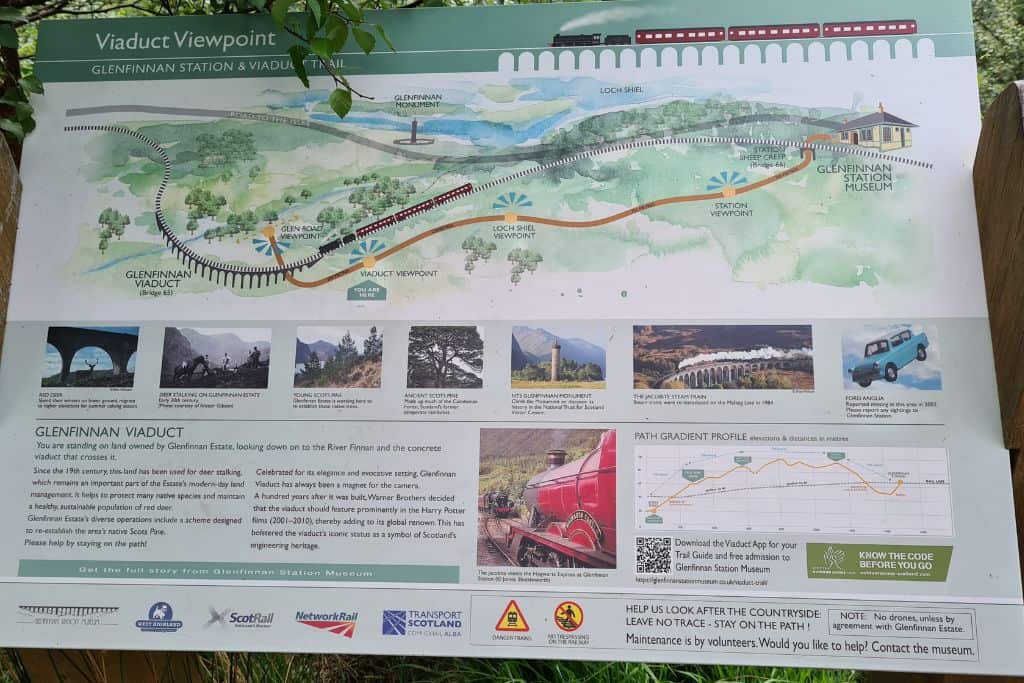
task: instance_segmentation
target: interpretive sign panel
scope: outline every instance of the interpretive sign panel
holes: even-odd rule
[[[1,379],[0,433],[7,494],[0,502],[0,641],[19,646],[324,651],[750,663],[995,673],[1020,672],[1024,618],[1006,451],[1002,447],[969,169],[979,121],[969,3],[963,0],[685,3],[663,1],[409,10],[378,15],[398,49],[363,55],[354,42],[335,57],[363,98],[342,121],[325,104],[331,81],[310,62],[311,89],[299,84],[269,16],[54,22],[41,26],[36,70],[47,86],[22,167],[25,186]]]

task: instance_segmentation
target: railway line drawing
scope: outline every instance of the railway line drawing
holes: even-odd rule
[[[66,110],[68,133],[110,133],[126,135],[146,145],[161,168],[161,180],[153,195],[153,216],[165,247],[199,279],[231,290],[310,289],[324,287],[418,246],[447,232],[465,228],[466,233],[489,224],[527,223],[542,231],[615,229],[629,219],[668,206],[731,201],[806,172],[815,161],[847,159],[863,164],[880,164],[931,171],[932,163],[912,155],[887,153],[836,141],[842,122],[836,117],[815,116],[814,110],[792,114],[756,110],[698,121],[679,119],[658,130],[629,131],[620,139],[566,146],[544,136],[515,148],[492,148],[485,152],[466,146],[467,155],[450,154],[452,146],[436,135],[428,153],[415,145],[392,144],[354,126],[329,125],[322,120],[281,114],[133,103],[87,106]],[[178,117],[188,127],[192,118],[218,125],[235,121],[266,126],[291,126],[385,154],[391,163],[430,162],[438,176],[423,183],[415,200],[348,217],[315,242],[297,243],[271,221],[255,230],[260,255],[242,254],[242,259],[230,257],[242,250],[216,246],[206,249],[187,239],[172,206],[170,213],[164,208],[171,178],[182,177],[167,151],[173,142],[142,133],[148,123],[113,125],[80,123],[75,119],[122,114]],[[502,213],[485,212],[476,198],[482,193],[530,182],[552,183],[558,175],[577,173],[579,166],[613,164],[624,155],[642,155],[650,151],[685,151],[704,146],[714,154],[725,154],[730,148],[772,146],[790,162],[773,168],[751,182],[735,186],[723,182],[705,191],[669,194],[583,220],[559,217],[557,207],[546,205],[546,210],[511,207]],[[743,129],[763,126],[818,131],[797,136],[742,134]],[[374,253],[360,254],[360,240],[374,239]],[[626,34],[599,34],[602,44],[617,36],[634,41]],[[423,220],[434,213],[440,216],[435,222]],[[515,166],[502,176],[502,165]],[[726,40],[732,28],[722,27]],[[695,40],[702,30],[693,29]]]

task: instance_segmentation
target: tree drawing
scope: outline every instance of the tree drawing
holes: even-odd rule
[[[213,195],[210,191],[200,187],[195,187],[189,191],[185,199],[185,203],[189,210],[188,217],[197,221],[206,218],[214,218],[226,204],[226,200],[223,196]]]
[[[465,269],[467,273],[472,273],[475,268],[478,261],[489,261],[490,257],[497,249],[497,245],[493,242],[489,242],[480,237],[473,235],[464,240],[461,247],[466,252],[465,263]]]
[[[116,236],[119,240],[123,235],[126,227],[130,222],[129,216],[112,208],[108,207],[102,210],[97,220],[100,226],[99,240],[109,240],[111,236]]]
[[[528,249],[515,248],[508,255],[508,261],[512,262],[513,266],[511,270],[511,282],[517,285],[521,280],[523,272],[532,273],[536,271],[539,264],[543,261],[543,257],[538,253]]]
[[[353,191],[349,196],[349,202],[355,207],[354,218],[359,219],[375,216],[379,216],[400,205],[404,205],[415,192],[415,188],[409,183],[405,183],[392,178],[383,177],[379,179],[370,187],[361,187]]]
[[[322,209],[318,214],[316,218],[317,223],[328,228],[332,231],[336,229],[339,223],[343,221],[345,217],[344,211],[340,208],[328,206]]]
[[[412,326],[409,336],[407,386],[411,388],[480,388],[483,384],[483,341],[478,328],[474,326]]]
[[[205,133],[198,134],[195,139],[196,152],[199,157],[199,166],[205,168],[215,166],[229,168],[242,161],[251,161],[256,159],[256,148],[253,134],[247,131],[237,130],[228,130],[220,135]]]
[[[312,193],[308,188],[304,188],[300,193],[300,197],[305,200],[307,200],[311,198],[312,197]]]

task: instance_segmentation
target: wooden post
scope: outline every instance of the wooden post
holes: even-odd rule
[[[974,185],[984,270],[1005,443],[1008,448],[1017,449],[1024,447],[1024,297],[1024,117],[1022,113],[1024,80],[1008,87],[990,106],[984,119],[974,167]]]
[[[11,272],[13,264],[15,239],[21,195],[21,184],[17,169],[5,140],[0,134],[0,355],[2,355],[2,344],[6,322],[6,316],[11,280]]]

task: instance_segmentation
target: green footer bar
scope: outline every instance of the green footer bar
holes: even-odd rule
[[[430,565],[343,564],[215,562],[34,560],[20,560],[18,575],[24,577],[131,578],[162,579],[204,579],[274,581],[389,582],[431,583],[459,583],[459,570],[458,566]]]

